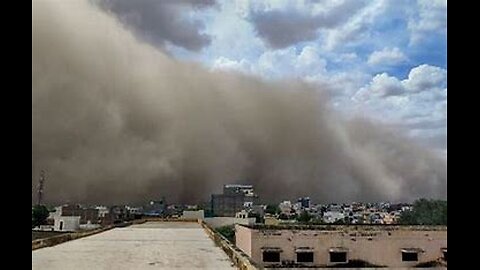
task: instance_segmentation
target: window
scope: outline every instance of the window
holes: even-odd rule
[[[418,253],[416,252],[409,252],[403,251],[402,254],[402,261],[418,261]]]
[[[300,263],[310,263],[314,261],[314,253],[312,252],[297,252],[297,262]]]
[[[447,250],[445,247],[443,250],[442,248],[443,258],[446,262],[447,260]]]
[[[263,262],[279,262],[280,260],[280,252],[278,251],[263,251]]]
[[[343,263],[347,262],[347,252],[343,251],[342,252],[338,251],[331,251],[330,254],[330,262],[335,263]]]

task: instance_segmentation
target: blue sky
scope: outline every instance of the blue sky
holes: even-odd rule
[[[104,1],[112,5],[111,10],[116,13],[142,37],[165,50],[178,59],[197,62],[212,70],[232,70],[271,80],[290,78],[305,80],[317,86],[319,91],[329,91],[331,98],[330,102],[333,108],[348,117],[363,116],[400,128],[410,137],[446,155],[446,1],[396,0],[295,0],[273,1],[234,0],[172,1]]]

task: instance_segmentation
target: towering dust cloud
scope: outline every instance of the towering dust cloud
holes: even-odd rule
[[[396,134],[364,120],[347,121],[338,117],[325,106],[326,99],[308,86],[298,82],[266,82],[241,75],[207,71],[199,66],[174,60],[155,48],[138,40],[114,18],[87,1],[33,1],[32,14],[32,181],[37,181],[40,170],[46,169],[45,197],[47,201],[72,201],[109,203],[142,201],[163,196],[172,201],[193,202],[207,199],[210,193],[220,191],[222,184],[242,181],[254,184],[262,198],[269,200],[310,194],[318,202],[352,200],[408,200],[418,197],[446,197],[446,162]]]

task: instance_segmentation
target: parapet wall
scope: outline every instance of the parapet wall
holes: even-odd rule
[[[75,232],[67,233],[60,235],[42,239],[32,240],[32,250],[35,250],[41,248],[53,246],[58,244],[77,239],[85,237],[106,231],[116,227],[124,227],[129,226],[135,224],[140,224],[146,222],[146,220],[136,220],[129,222],[122,223],[113,225],[109,225],[104,227],[92,230]]]
[[[243,270],[254,270],[258,269],[255,263],[244,253],[220,234],[212,229],[208,224],[201,220],[197,221],[200,223],[205,230],[207,234],[215,243],[217,245],[222,248],[223,251],[227,254],[238,269]]]
[[[99,229],[82,232],[78,232],[68,233],[43,239],[39,239],[32,241],[32,250],[35,250],[41,248],[53,246],[61,243],[77,239],[95,234],[112,229],[115,226],[109,226]]]

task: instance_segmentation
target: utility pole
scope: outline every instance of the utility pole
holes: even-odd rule
[[[45,172],[43,169],[40,174],[40,176],[38,188],[38,200],[37,204],[40,205],[41,205],[43,199],[43,195],[44,183],[46,179]]]

